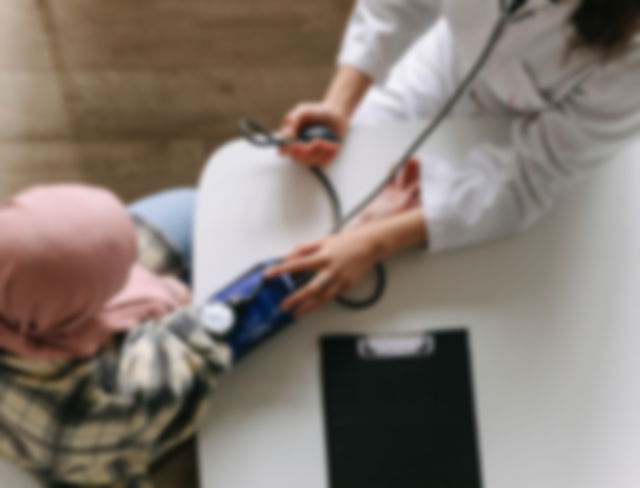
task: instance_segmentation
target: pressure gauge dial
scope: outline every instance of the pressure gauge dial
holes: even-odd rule
[[[232,329],[235,323],[236,318],[234,310],[227,304],[223,302],[211,302],[204,305],[200,310],[200,318],[203,324],[209,332],[216,336],[223,337],[227,335]]]

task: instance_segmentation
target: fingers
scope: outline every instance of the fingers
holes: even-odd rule
[[[292,310],[307,300],[311,299],[315,296],[319,296],[331,282],[333,274],[328,271],[321,271],[306,285],[290,296],[281,304],[281,308],[286,311]]]
[[[398,186],[402,189],[404,189],[418,181],[420,176],[420,169],[419,160],[415,157],[410,159],[408,163],[404,167],[402,171],[398,174],[395,180],[397,186]]]
[[[420,172],[420,164],[418,158],[414,157],[409,160],[388,184],[383,191],[392,191],[400,189],[401,190],[419,180]],[[391,171],[395,166],[396,165],[391,165]]]
[[[282,274],[293,274],[305,271],[318,271],[309,283],[294,293],[281,304],[281,309],[290,311],[302,306],[310,311],[329,301],[338,291],[339,284],[333,279],[334,273],[328,268],[329,258],[317,253],[326,239],[322,239],[299,246],[292,251],[283,262],[276,264],[265,271],[264,275],[267,280]]]
[[[333,142],[321,139],[316,139],[307,143],[298,142],[284,145],[279,148],[280,154],[289,157],[305,166],[325,166],[332,161],[339,149],[339,145]]]
[[[311,124],[320,124],[327,125],[339,135],[343,136],[346,128],[345,120],[325,105],[321,103],[307,102],[298,105],[284,117],[282,124],[284,130],[293,131],[292,136],[296,135],[302,127]]]
[[[330,283],[322,292],[310,299],[300,305],[295,311],[296,316],[299,317],[313,312],[329,302],[344,291],[347,287],[345,283],[337,280]]]
[[[308,165],[324,167],[334,158],[337,153],[339,148],[338,144],[328,141],[320,139],[317,139],[305,145],[300,152],[300,161],[304,162],[306,161]]]
[[[419,187],[407,203],[408,208],[412,208],[420,206],[422,202],[420,191]]]
[[[314,253],[320,249],[325,240],[326,239],[318,239],[318,240],[305,243],[297,247],[284,257],[282,261],[266,269],[263,276],[267,279],[270,279],[281,274],[289,272],[291,266],[299,266],[300,264],[299,259]],[[310,259],[302,264],[316,262]]]
[[[325,257],[317,255],[311,255],[313,256],[295,258],[286,260],[281,263],[277,264],[266,270],[264,274],[265,278],[270,279],[278,275],[296,273],[304,271],[315,271],[327,264],[327,260]]]
[[[302,244],[285,256],[285,260],[291,259],[306,255],[315,252],[320,249],[320,248],[326,239],[322,238],[317,240]]]
[[[328,126],[341,137],[345,135],[347,123],[346,118],[338,114],[327,106],[321,103],[302,103],[297,106],[284,117],[279,135],[285,139],[295,139],[303,127],[313,124],[320,124]],[[279,152],[306,166],[325,166],[334,158],[339,149],[339,145],[333,142],[319,139],[306,143],[292,143],[280,147]]]

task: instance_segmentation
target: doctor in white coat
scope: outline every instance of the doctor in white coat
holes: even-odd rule
[[[548,210],[557,196],[577,177],[611,158],[617,150],[640,132],[640,0],[530,0],[507,30],[485,68],[455,110],[457,114],[506,114],[514,117],[511,145],[503,147],[484,145],[471,152],[464,161],[423,160],[410,166],[363,215],[358,225],[295,249],[282,264],[271,269],[268,274],[306,270],[317,270],[314,280],[283,304],[301,314],[310,312],[357,282],[377,262],[402,249],[424,243],[432,253],[490,240],[528,227]],[[358,0],[344,35],[336,72],[323,101],[299,104],[284,117],[282,135],[292,136],[304,125],[323,122],[343,136],[350,124],[377,124],[392,120],[428,119],[435,114],[454,90],[479,55],[499,16],[500,0]],[[304,165],[326,165],[333,158],[339,147],[325,140],[282,147],[282,152]]]

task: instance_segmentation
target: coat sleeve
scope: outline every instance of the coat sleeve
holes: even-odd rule
[[[5,353],[0,354],[0,370],[3,380],[0,386],[0,454],[33,473],[49,486],[146,486],[148,470],[152,462],[172,448],[192,435],[219,380],[230,366],[230,350],[225,344],[208,335],[195,312],[188,307],[142,324],[122,337],[116,337],[95,356],[84,360],[56,361],[38,361]]]
[[[468,245],[507,235],[515,231],[528,227],[546,212],[560,193],[576,178],[612,158],[618,150],[640,134],[640,91],[636,88],[640,75],[640,48],[623,58],[604,65],[560,104],[540,113],[522,116],[514,122],[510,147],[485,146],[476,148],[462,161],[423,161],[422,190],[423,206],[430,236],[430,250],[434,252]]]
[[[337,63],[351,65],[369,75],[378,83],[383,83],[391,67],[417,38],[429,28],[437,20],[440,10],[440,0],[359,0],[352,13],[344,35]]]
[[[219,377],[231,366],[231,353],[226,344],[218,341],[209,335],[200,321],[198,312],[191,307],[184,307],[158,320],[152,320],[142,324],[128,334],[122,346],[117,376],[119,394],[125,397],[134,397],[150,403],[173,402],[184,397],[197,384],[203,385],[205,390],[212,390],[216,385]]]

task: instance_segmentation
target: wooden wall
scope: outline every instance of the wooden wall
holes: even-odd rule
[[[207,154],[220,143],[235,135],[237,118],[248,114],[268,124],[276,124],[285,110],[296,101],[320,96],[333,67],[334,56],[352,0],[0,0],[0,198],[5,198],[26,185],[42,182],[78,180],[108,185],[128,199],[168,186],[194,183]]]

